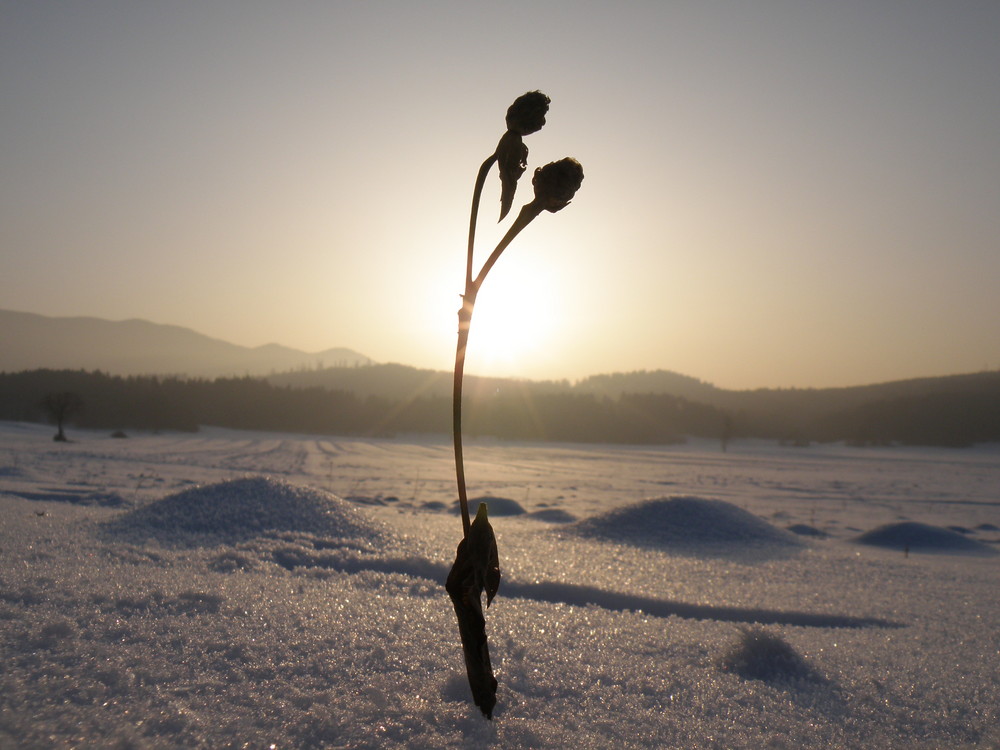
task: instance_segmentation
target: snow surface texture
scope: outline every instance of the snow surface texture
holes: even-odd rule
[[[487,498],[499,541],[504,578],[486,624],[500,687],[494,722],[486,722],[469,700],[457,630],[443,582],[459,539],[450,444],[446,439],[348,440],[205,429],[196,435],[134,435],[126,440],[71,430],[69,444],[54,444],[49,428],[0,422],[0,747],[479,747],[948,748],[1000,746],[1000,556],[987,554],[1000,547],[1000,445],[960,451],[818,447],[788,450],[759,442],[733,443],[724,455],[711,442],[659,448],[473,443],[466,448],[472,494]]]

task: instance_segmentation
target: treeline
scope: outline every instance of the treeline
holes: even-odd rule
[[[851,389],[850,398],[820,391],[744,393],[738,401],[725,405],[700,403],[677,395],[658,393],[624,393],[612,396],[528,382],[504,381],[503,387],[473,387],[464,405],[464,426],[467,434],[508,439],[645,444],[671,444],[688,436],[727,440],[743,437],[767,438],[794,443],[844,441],[862,445],[891,443],[960,446],[1000,440],[1000,373],[942,379],[938,387]],[[451,399],[436,388],[414,387],[394,397],[313,386],[295,387],[249,377],[205,379],[145,376],[113,376],[99,372],[38,370],[0,374],[0,420],[43,422],[50,417],[42,403],[50,393],[76,393],[83,408],[68,417],[69,424],[92,429],[195,430],[201,425],[260,430],[385,437],[401,433],[448,433],[451,428]]]
[[[1000,442],[1000,372],[989,372],[919,379],[848,388],[767,390],[747,392],[724,392],[738,428],[748,435],[781,439],[825,442],[840,441],[861,445],[899,444],[962,447],[984,442]]]
[[[267,375],[266,380],[274,385],[298,388],[319,387],[350,392],[363,397],[374,395],[395,400],[437,396],[450,398],[453,387],[453,372],[423,369],[396,363],[382,363],[356,367],[330,367],[291,371]],[[479,376],[466,373],[463,392],[470,397],[481,397],[511,389],[523,392],[530,391],[533,395],[558,392],[571,392],[573,388],[569,381],[543,381]]]
[[[443,396],[418,396],[405,399],[391,399],[371,395],[363,398],[345,391],[333,391],[318,387],[292,388],[249,377],[207,380],[148,376],[113,376],[99,372],[39,370],[0,374],[0,420],[43,422],[49,418],[43,405],[46,394],[72,392],[78,395],[83,408],[69,417],[69,423],[82,428],[196,431],[200,425],[260,430],[375,436],[403,433],[447,433],[451,428],[451,399]],[[628,396],[616,399],[585,394],[552,393],[539,396],[513,390],[467,399],[464,425],[468,434],[514,439],[587,442],[668,443],[681,440],[683,435],[717,435],[723,418],[715,408],[686,403],[682,398],[655,396]]]
[[[790,443],[845,441],[861,445],[890,443],[963,446],[979,442],[1000,441],[1000,371],[912,379],[851,387],[726,390],[675,372],[658,370],[595,375],[573,384],[566,381],[531,381],[467,376],[465,391],[470,401],[495,411],[486,428],[496,433],[507,423],[529,418],[517,405],[521,400],[543,411],[549,404],[560,416],[546,421],[548,434],[566,431],[566,426],[580,422],[602,424],[607,433],[598,440],[614,441],[624,431],[633,442],[668,440],[676,433],[723,438],[753,437],[773,439]],[[349,369],[334,368],[272,376],[271,383],[295,386],[318,386],[386,397],[390,394],[446,397],[451,388],[451,373],[418,369],[396,363]],[[573,416],[554,406],[566,395],[582,397],[570,402],[584,410]],[[637,398],[649,412],[631,409]],[[639,439],[642,434],[658,436]]]
[[[173,377],[137,376],[113,376],[98,372],[55,370],[37,370],[0,375],[0,414],[4,420],[45,421],[48,417],[42,403],[46,394],[71,392],[79,395],[82,407],[68,419],[78,427],[100,429],[135,429],[196,431],[200,425],[216,425],[237,428],[319,432],[329,430],[331,424],[348,431],[359,429],[365,420],[357,399],[350,394],[316,389],[277,388],[252,378],[185,379]]]

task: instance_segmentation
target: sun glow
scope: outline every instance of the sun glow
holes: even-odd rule
[[[564,321],[559,299],[559,290],[554,284],[555,273],[540,260],[503,263],[504,258],[491,271],[478,295],[471,325],[468,353],[467,370],[478,374],[504,376],[528,376],[534,369],[533,365],[553,343]]]

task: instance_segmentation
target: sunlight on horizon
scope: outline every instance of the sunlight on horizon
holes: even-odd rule
[[[275,343],[313,353],[344,346],[377,361],[444,370],[453,364],[471,191],[481,161],[496,147],[510,102],[527,90],[539,89],[552,98],[546,126],[524,139],[530,153],[510,216],[498,225],[496,172],[486,182],[477,235],[476,270],[530,197],[533,169],[570,155],[580,161],[587,177],[571,207],[538,217],[509,247],[482,287],[471,330],[468,372],[535,379],[576,379],[603,372],[666,369],[732,388],[843,386],[995,367],[1000,341],[995,290],[1000,278],[997,140],[989,127],[1000,112],[992,71],[998,69],[1000,5],[987,4],[730,4],[531,5],[508,12],[466,4],[304,4],[295,13],[267,4],[124,4],[95,0],[89,3],[12,3],[0,27],[0,308],[57,317],[137,318],[191,329],[243,347]],[[510,54],[511,38],[534,55]]]
[[[548,360],[547,353],[555,347],[562,332],[571,331],[578,323],[567,305],[571,296],[553,253],[547,253],[543,245],[532,242],[530,226],[505,252],[489,273],[479,292],[472,320],[466,366],[467,373],[479,375],[536,379],[541,376],[540,362]],[[411,354],[406,363],[438,369],[450,368],[454,360],[465,257],[462,248],[455,248],[449,263],[440,262],[423,270],[423,278],[412,278],[409,287],[400,287],[399,294],[411,294],[415,311],[400,324],[412,333]],[[476,274],[488,252],[477,249],[474,270]],[[483,249],[492,239],[487,231]]]
[[[566,310],[561,307],[557,276],[543,258],[534,255],[529,261],[503,264],[504,256],[491,271],[478,295],[470,332],[467,367],[469,371],[498,376],[517,376],[532,369],[532,360],[538,358],[552,345],[560,330],[572,322]]]

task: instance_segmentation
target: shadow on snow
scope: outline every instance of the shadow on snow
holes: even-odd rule
[[[614,611],[634,611],[662,618],[673,616],[690,619],[766,625],[771,624],[826,628],[904,627],[902,623],[879,618],[754,608],[694,604],[609,591],[593,587],[556,582],[532,583],[504,580],[500,590],[504,596],[548,603],[587,606],[591,605]],[[346,557],[337,554],[317,555],[290,554],[276,549],[274,561],[290,570],[300,567],[318,567],[350,573],[369,571],[409,575],[441,582],[446,578],[449,566],[414,557],[389,559]]]

